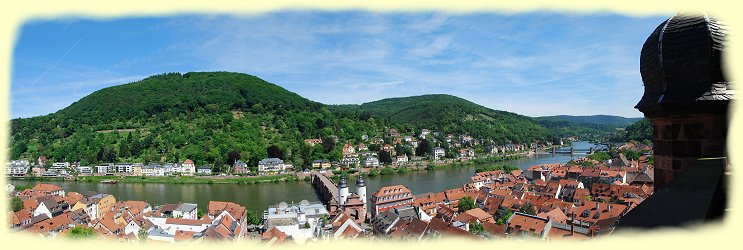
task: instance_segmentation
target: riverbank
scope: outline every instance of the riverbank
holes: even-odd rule
[[[426,170],[436,170],[440,169],[453,168],[468,167],[476,165],[492,164],[505,161],[510,161],[515,160],[526,157],[530,154],[527,153],[516,154],[503,156],[495,156],[479,158],[474,159],[470,160],[441,164],[430,164],[426,166]]]
[[[395,167],[386,167],[378,169],[372,169],[367,172],[360,172],[356,170],[338,170],[332,171],[333,175],[330,179],[335,181],[339,180],[341,176],[355,176],[362,174],[367,177],[397,175],[404,175],[419,171],[431,171],[462,168],[480,166],[484,166],[490,164],[495,164],[500,162],[517,160],[526,157],[530,156],[529,152],[523,152],[504,156],[492,156],[479,158],[463,161],[459,161],[444,163],[430,163]]]
[[[60,177],[9,177],[10,180],[44,181],[65,182],[90,182],[99,183],[105,180],[114,180],[119,183],[152,183],[175,184],[239,184],[243,185],[250,184],[305,181],[310,179],[305,177],[299,179],[296,174],[284,174],[282,175],[256,176],[244,176],[239,177],[231,176],[120,176],[81,176],[64,178]],[[372,169],[367,172],[354,170],[335,170],[331,179],[338,181],[341,176],[355,176],[359,174],[370,177],[378,176],[399,175],[406,175],[413,172],[424,171],[431,171],[447,169],[453,169],[492,164],[507,161],[512,161],[531,156],[534,152],[528,151],[513,153],[515,154],[482,157],[466,160],[457,160],[449,162],[426,162],[397,167],[387,167],[376,169]]]
[[[99,183],[105,180],[114,180],[120,183],[152,183],[175,184],[257,184],[267,182],[289,182],[300,181],[297,177],[293,175],[286,174],[284,175],[258,176],[248,177],[231,177],[209,176],[164,176],[160,177],[150,176],[80,176],[69,179],[53,177],[10,177],[9,180],[23,180],[46,181],[86,182],[90,182]]]

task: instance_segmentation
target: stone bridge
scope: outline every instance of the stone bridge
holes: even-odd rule
[[[313,187],[321,199],[323,203],[327,206],[329,210],[338,205],[339,195],[338,188],[336,184],[323,174],[317,172],[313,172],[311,176],[311,182]]]

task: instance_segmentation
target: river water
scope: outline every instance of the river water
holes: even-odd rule
[[[261,211],[272,205],[282,201],[295,202],[306,200],[313,202],[320,202],[309,182],[285,182],[237,185],[239,184],[170,184],[148,183],[129,183],[105,184],[89,182],[47,181],[9,180],[11,184],[33,185],[37,183],[53,183],[63,188],[68,192],[72,191],[82,193],[90,191],[111,194],[118,200],[143,200],[153,205],[184,202],[195,203],[204,210],[210,200],[221,201],[231,201],[240,204],[253,211]],[[366,177],[367,191],[367,197],[383,186],[403,184],[415,194],[441,191],[464,185],[474,173],[476,166],[460,167],[428,171],[412,171],[407,174]],[[522,169],[526,169],[534,165],[559,162],[564,163],[576,157],[581,157],[585,155],[555,154],[537,154],[515,160],[498,162],[517,166]],[[587,149],[595,145],[587,142],[573,142],[574,149]],[[351,180],[349,184],[351,192],[355,192],[355,180]]]

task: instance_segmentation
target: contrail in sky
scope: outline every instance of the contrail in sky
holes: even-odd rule
[[[49,68],[44,72],[35,80],[27,87],[32,87],[50,71],[58,66],[61,61],[73,50],[76,46],[90,34],[90,31],[87,33],[73,44],[56,62],[54,65]]]

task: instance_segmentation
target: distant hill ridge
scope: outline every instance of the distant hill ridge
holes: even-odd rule
[[[537,120],[565,121],[582,124],[591,124],[610,125],[614,126],[621,127],[627,126],[642,119],[641,117],[633,118],[628,118],[619,116],[607,115],[576,116],[568,115],[557,115],[555,116],[548,116],[536,117]]]

